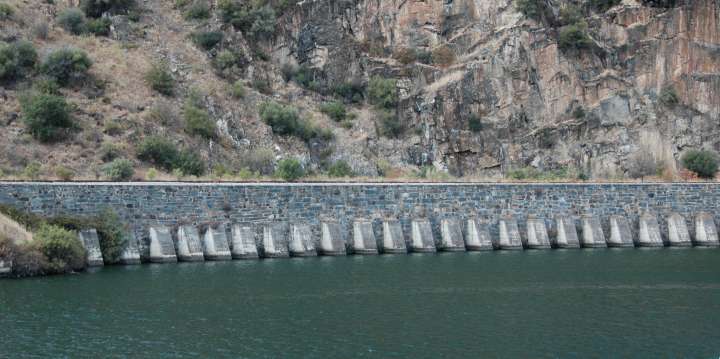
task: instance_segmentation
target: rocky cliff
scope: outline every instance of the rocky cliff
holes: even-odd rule
[[[220,138],[210,142],[189,137],[170,125],[161,132],[199,149],[211,168],[218,164],[236,171],[244,163],[241,159],[254,149],[268,148],[276,159],[293,155],[318,172],[337,160],[346,160],[357,174],[371,176],[428,168],[458,176],[498,178],[517,168],[530,168],[596,178],[626,178],[639,153],[646,153],[659,162],[666,173],[676,173],[682,152],[690,148],[720,149],[720,0],[650,1],[625,0],[600,9],[578,0],[529,1],[540,10],[540,17],[520,11],[513,0],[305,0],[287,5],[278,13],[272,35],[262,39],[249,36],[243,28],[223,21],[220,9],[226,1],[212,2],[213,16],[201,23],[184,21],[179,8],[171,1],[143,2],[144,12],[139,24],[128,24],[122,15],[113,17],[115,33],[107,41],[79,43],[95,51],[121,48],[127,55],[93,60],[107,72],[144,68],[159,58],[168,61],[184,93],[195,87],[204,91],[203,101],[218,128]],[[164,99],[128,82],[143,82],[138,74],[123,79],[107,74],[109,92],[131,93],[123,96],[108,96],[110,104],[90,100],[78,90],[67,96],[79,96],[85,118],[93,101],[98,117],[122,116],[133,118],[126,133],[111,136],[104,133],[99,141],[128,142],[127,156],[133,157],[132,143],[148,133],[158,132],[158,125],[145,121],[143,113],[162,100],[180,106],[182,99]],[[335,133],[333,139],[305,141],[276,134],[258,117],[258,104],[269,101],[294,104],[303,116]],[[222,31],[225,35],[221,48],[240,54],[240,60],[230,73],[210,70],[220,50],[202,51],[187,43],[188,34],[199,29]],[[337,98],[342,86],[356,88],[359,95],[345,101],[353,122],[340,126],[319,111],[322,104]],[[397,100],[382,108],[371,103],[367,84],[377,78],[392,79]],[[234,101],[223,88],[237,79],[251,86],[260,80],[269,87]],[[22,127],[18,121],[7,121],[15,135],[2,135],[22,148]],[[5,38],[24,36],[23,25],[5,27]],[[89,159],[76,156],[68,162],[81,173],[91,172],[80,164]],[[18,1],[13,5],[30,15],[40,10],[28,8],[33,1]],[[48,18],[65,5],[39,5]],[[64,33],[38,46],[52,46],[54,41],[73,41]],[[5,105],[5,117],[17,119],[16,106]],[[381,121],[393,121],[393,136],[383,132]],[[3,95],[14,104],[16,88],[8,88]],[[300,68],[306,81],[291,80]],[[54,151],[52,146],[34,154],[35,158]],[[7,172],[18,162],[5,159]]]

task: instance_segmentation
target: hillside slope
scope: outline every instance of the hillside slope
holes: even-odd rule
[[[339,0],[269,1],[265,7],[242,1],[140,1],[132,11],[113,10],[105,14],[112,24],[108,36],[72,35],[58,24],[58,16],[77,1],[4,0],[14,12],[0,21],[0,41],[31,40],[42,59],[53,50],[70,46],[86,51],[93,64],[85,81],[59,90],[74,107],[72,113],[79,128],[61,142],[41,143],[28,134],[19,100],[42,77],[39,71],[1,85],[0,168],[6,177],[57,177],[59,167],[72,171],[74,178],[103,179],[109,152],[132,161],[136,178],[175,178],[184,174],[140,157],[137,149],[145,139],[156,135],[200,156],[205,175],[239,174],[242,178],[271,174],[280,158],[297,157],[309,172],[322,175],[342,160],[359,176],[392,176],[431,172],[479,178],[499,178],[516,169],[550,172],[562,177],[626,178],[642,158],[652,157],[653,167],[671,177],[677,172],[680,155],[688,149],[720,150],[720,4],[717,0],[655,1],[598,1],[544,0],[528,10],[509,0]],[[270,127],[259,114],[264,102],[295,106],[302,126],[290,131]],[[146,84],[145,74],[157,63],[166,63],[176,84],[173,96],[163,96]],[[188,103],[205,112],[214,124],[211,137],[187,130]],[[222,34],[221,41],[203,49],[197,35]],[[190,14],[207,7],[207,18]],[[236,83],[242,84],[241,95],[231,90]],[[49,24],[48,37],[42,36],[43,23]],[[340,112],[337,122],[326,115]]]

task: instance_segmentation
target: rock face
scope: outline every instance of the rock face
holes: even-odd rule
[[[397,79],[398,104],[393,110],[405,130],[400,141],[381,138],[372,128],[347,146],[362,146],[363,157],[350,158],[354,167],[361,167],[373,157],[407,165],[430,165],[457,175],[472,174],[495,176],[514,168],[530,166],[543,170],[567,168],[592,177],[624,176],[633,165],[633,155],[641,150],[650,153],[666,168],[674,171],[680,152],[691,147],[720,148],[720,131],[715,124],[720,113],[720,3],[716,0],[681,1],[673,8],[650,7],[634,0],[627,0],[605,12],[583,11],[592,45],[586,50],[563,50],[558,44],[560,8],[570,2],[566,0],[545,1],[550,18],[535,22],[516,11],[512,0],[407,1],[403,0],[319,0],[301,2],[279,20],[280,32],[274,43],[275,60],[302,64],[312,69],[318,87],[330,89],[348,80],[366,83],[372,75]],[[423,61],[427,56],[440,59],[443,52],[453,61]],[[409,49],[418,56],[407,61],[400,56]],[[672,96],[661,101],[664,88]]]

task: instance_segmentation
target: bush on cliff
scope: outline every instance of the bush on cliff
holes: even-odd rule
[[[55,225],[42,225],[34,234],[33,244],[47,259],[47,265],[44,271],[49,274],[59,274],[74,271],[79,271],[85,269],[85,262],[86,252],[79,239],[76,233]]]
[[[315,139],[330,140],[333,136],[332,132],[320,128],[308,122],[300,117],[295,107],[283,105],[273,102],[265,102],[260,105],[259,110],[260,117],[265,123],[271,127],[274,133],[281,135],[288,135],[297,137],[306,141]]]
[[[66,31],[71,34],[76,35],[84,34],[87,30],[87,21],[84,13],[80,9],[76,8],[68,8],[63,11],[58,15],[56,20],[59,25]]]
[[[74,121],[70,113],[70,106],[63,97],[54,95],[39,93],[41,94],[32,94],[21,99],[22,118],[28,128],[30,134],[36,139],[42,142],[52,142],[61,140],[65,138],[75,126]]]
[[[148,71],[145,75],[145,81],[152,89],[165,96],[172,96],[174,92],[175,82],[173,77],[168,67],[165,63],[155,63]]]
[[[718,158],[715,152],[704,150],[691,150],[682,155],[681,162],[685,168],[696,173],[703,178],[714,178],[718,170]]]
[[[109,12],[117,13],[126,12],[132,9],[135,5],[135,0],[82,0],[80,3],[80,7],[88,17],[101,17],[104,13]]]
[[[275,173],[275,176],[289,182],[295,181],[305,176],[305,171],[303,167],[300,162],[296,159],[292,158],[282,159],[278,164],[278,167]]]
[[[98,215],[91,217],[81,217],[59,216],[48,219],[48,223],[74,232],[86,229],[95,229],[97,232],[101,251],[105,263],[118,263],[122,250],[127,242],[126,229],[117,213],[112,209],[108,207],[101,211]]]
[[[565,26],[561,28],[558,41],[558,44],[561,49],[566,51],[571,50],[581,50],[590,48],[593,42],[592,41],[586,32],[588,26],[583,22],[581,22]]]
[[[134,170],[132,162],[128,160],[123,158],[119,158],[103,166],[102,169],[105,175],[109,180],[114,181],[127,181],[131,180],[134,174]]]
[[[385,79],[379,76],[373,76],[370,80],[368,88],[368,95],[371,103],[380,107],[388,109],[396,106],[397,102],[397,90],[396,85],[397,81],[394,79]]]
[[[72,48],[65,48],[53,51],[45,58],[40,68],[41,72],[46,75],[55,79],[59,85],[64,86],[68,85],[75,81],[85,79],[92,64],[92,62],[83,50]]]
[[[169,140],[163,137],[157,136],[152,136],[147,138],[138,146],[137,155],[139,159],[153,164],[167,171],[177,170],[185,175],[202,176],[205,172],[205,163],[201,157],[196,153],[189,150],[180,150]]]
[[[38,56],[36,51],[31,42],[25,40],[21,40],[9,44],[0,41],[0,80],[13,80],[22,76],[31,71],[36,64]]]

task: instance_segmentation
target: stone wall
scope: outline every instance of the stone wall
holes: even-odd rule
[[[463,219],[473,215],[490,221],[492,235],[497,235],[496,223],[501,215],[515,215],[522,228],[529,214],[545,220],[552,232],[556,215],[569,215],[577,220],[581,214],[593,214],[600,217],[604,226],[608,226],[609,215],[627,216],[635,229],[640,212],[648,211],[657,214],[662,227],[671,211],[679,213],[689,220],[702,210],[716,216],[720,211],[720,184],[706,183],[664,184],[224,184],[198,183],[20,183],[0,182],[0,203],[12,205],[39,215],[51,216],[61,214],[88,216],[96,214],[108,206],[118,212],[138,238],[147,238],[147,226],[159,224],[174,226],[183,224],[200,225],[221,222],[251,224],[260,232],[263,224],[278,221],[311,224],[315,236],[319,236],[319,224],[322,219],[337,219],[348,234],[353,218],[381,219],[387,217],[398,217],[409,234],[410,218],[429,217],[435,233],[439,235],[439,223],[442,218],[455,217]]]

